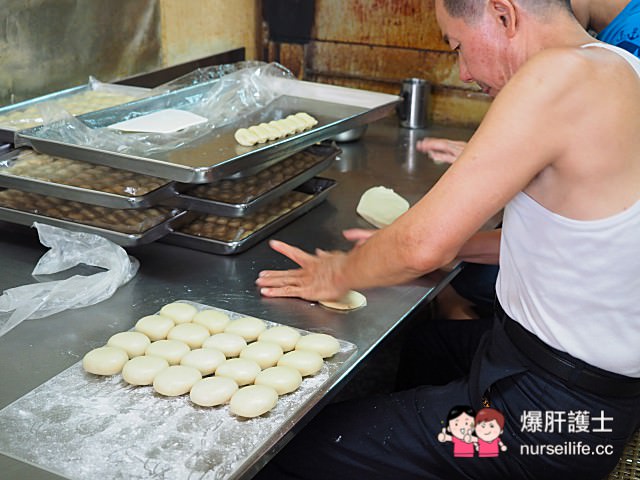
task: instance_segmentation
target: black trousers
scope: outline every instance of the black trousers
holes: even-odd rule
[[[640,398],[613,398],[589,393],[565,384],[551,373],[534,372],[503,331],[503,318],[474,321],[429,320],[424,322],[410,335],[401,364],[402,370],[414,372],[402,378],[404,384],[428,382],[439,385],[418,386],[395,393],[328,405],[255,477],[261,479],[480,479],[602,479],[613,469],[627,441],[640,424]],[[475,455],[471,458],[454,457],[452,443],[437,440],[451,407],[468,404],[477,410],[482,407],[484,400],[501,412],[505,419],[501,440],[507,448],[496,457],[484,458]]]

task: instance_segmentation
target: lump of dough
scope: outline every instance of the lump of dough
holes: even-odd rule
[[[172,340],[177,340],[186,343],[191,349],[200,348],[205,340],[210,336],[209,330],[205,327],[201,325],[193,323],[183,323],[177,325],[170,330],[167,336],[167,339]]]
[[[191,389],[190,394],[190,398],[193,403],[205,407],[210,407],[220,405],[228,402],[233,395],[239,388],[235,381],[230,378],[224,377],[210,377],[199,380]]]
[[[132,385],[151,385],[157,375],[170,366],[166,359],[154,356],[141,356],[130,359],[124,366],[122,370],[122,376],[125,381]]]
[[[275,389],[279,395],[283,395],[292,392],[298,388],[302,381],[302,375],[297,369],[286,366],[274,366],[266,369],[257,374],[254,384],[259,385],[265,385]]]
[[[234,137],[238,144],[245,146],[252,146],[259,142],[259,137],[253,132],[246,128],[240,128],[234,133]]]
[[[220,351],[228,358],[238,356],[244,347],[246,347],[247,343],[245,339],[239,335],[230,333],[218,333],[205,340],[202,346],[204,348],[213,348]]]
[[[253,383],[257,375],[261,370],[259,365],[253,360],[238,358],[232,358],[222,363],[215,371],[215,375],[233,379],[237,384],[241,386]]]
[[[135,330],[147,336],[152,341],[166,339],[168,332],[174,327],[175,323],[171,318],[159,315],[150,315],[140,318],[135,326]]]
[[[178,396],[189,392],[196,382],[202,379],[202,375],[196,368],[187,366],[173,365],[157,374],[153,382],[153,387],[155,391],[162,395],[169,396]]]
[[[278,395],[275,389],[264,385],[251,385],[240,389],[233,395],[230,401],[230,409],[232,413],[242,417],[251,418],[259,416],[271,410],[277,404]]]
[[[324,358],[327,358],[332,356],[340,350],[340,343],[331,335],[319,333],[311,333],[300,338],[295,347],[296,350],[306,350],[313,351],[319,354]]]
[[[352,290],[346,293],[342,298],[335,301],[319,301],[320,304],[328,308],[338,310],[352,310],[357,309],[363,307],[367,305],[366,297],[362,294],[356,291]]]
[[[381,186],[377,186],[369,189],[362,195],[356,209],[357,213],[368,222],[380,229],[389,225],[397,218],[409,209],[409,204],[406,200],[391,189]]]
[[[158,314],[171,318],[177,324],[191,322],[193,318],[198,312],[197,308],[189,304],[179,302],[175,302],[163,306]]]
[[[250,316],[246,316],[231,321],[225,329],[225,333],[231,333],[242,336],[247,342],[255,341],[261,333],[266,329],[266,325],[264,321]]]
[[[178,365],[183,357],[191,350],[186,343],[176,340],[159,340],[150,344],[145,351],[145,355],[157,356],[166,359],[170,365]]]
[[[103,346],[90,351],[83,357],[82,364],[85,371],[98,375],[113,375],[119,373],[125,364],[129,359],[127,352],[120,348],[109,346]]]
[[[222,333],[230,321],[229,316],[225,313],[217,310],[209,309],[198,312],[193,318],[193,322],[204,326],[209,330],[210,334]]]
[[[201,348],[190,351],[181,359],[180,364],[186,366],[190,366],[198,369],[201,373],[204,376],[213,374],[218,367],[220,365],[226,360],[225,355],[219,350],[211,348]]]
[[[283,355],[277,363],[278,366],[286,366],[294,368],[300,372],[302,376],[307,376],[315,374],[321,369],[324,362],[322,356],[318,353],[306,350],[294,350]]]
[[[300,334],[297,330],[286,325],[280,325],[270,328],[261,333],[258,337],[258,341],[263,342],[271,342],[276,343],[281,346],[284,353],[294,349],[296,343],[300,337]]]
[[[129,331],[117,333],[108,339],[107,346],[117,347],[125,350],[130,358],[137,357],[143,355],[151,341],[145,334],[139,332]]]
[[[241,352],[239,357],[255,361],[260,367],[262,369],[274,366],[283,354],[283,349],[276,343],[264,341],[259,341],[248,344]]]

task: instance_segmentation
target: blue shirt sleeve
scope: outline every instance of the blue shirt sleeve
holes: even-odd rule
[[[615,19],[604,29],[597,35],[597,39],[624,49],[639,57],[640,57],[640,0],[631,0]]]

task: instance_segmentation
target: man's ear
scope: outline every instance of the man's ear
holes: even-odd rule
[[[513,0],[489,0],[489,14],[493,16],[504,31],[508,38],[512,38],[516,33],[518,26],[518,11],[512,1]]]

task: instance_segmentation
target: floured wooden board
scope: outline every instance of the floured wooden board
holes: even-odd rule
[[[85,373],[80,361],[0,411],[0,453],[71,479],[105,478],[114,479],[210,479],[239,478],[283,436],[326,393],[329,388],[345,371],[356,348],[352,343],[340,340],[340,352],[325,361],[321,371],[312,377],[305,377],[300,387],[292,393],[280,396],[274,409],[263,416],[251,419],[242,419],[230,413],[228,405],[208,408],[195,406],[187,396],[166,397],[156,394],[151,386],[135,387],[128,385],[120,375],[101,377]],[[234,319],[245,315],[219,309]],[[186,301],[198,308],[216,308]],[[277,325],[265,319],[268,326]]]

